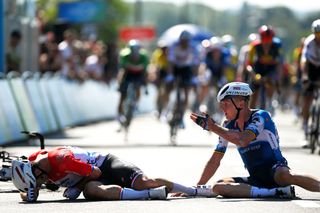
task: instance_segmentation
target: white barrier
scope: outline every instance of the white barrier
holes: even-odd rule
[[[40,76],[29,73],[24,73],[23,78],[14,74],[10,74],[7,79],[0,79],[0,115],[2,119],[0,119],[0,145],[14,142],[26,138],[19,132],[23,130],[36,131],[43,133],[49,133],[69,127],[87,124],[93,122],[109,119],[114,119],[117,115],[117,109],[120,96],[117,90],[118,86],[116,81],[112,82],[108,85],[104,83],[88,80],[82,83],[74,81],[67,80],[58,75],[54,75],[46,74],[40,78]],[[149,95],[144,95],[144,88],[142,88],[140,101],[138,107],[140,113],[146,113],[156,109],[156,88],[152,85],[148,85]]]
[[[4,144],[9,141],[13,141],[22,139],[25,137],[19,132],[24,129],[22,123],[15,101],[12,95],[11,89],[9,83],[6,79],[0,79],[0,144]]]

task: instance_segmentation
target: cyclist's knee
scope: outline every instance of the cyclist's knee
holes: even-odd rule
[[[282,168],[278,168],[274,176],[276,182],[280,185],[289,185],[293,183],[294,181],[294,175],[292,175],[289,169],[285,167],[280,167]]]

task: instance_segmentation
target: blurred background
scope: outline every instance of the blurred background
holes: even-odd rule
[[[132,39],[140,40],[149,56],[158,45],[161,39],[170,42],[178,37],[181,30],[178,26],[182,24],[188,25],[188,29],[196,34],[200,40],[214,36],[221,37],[228,34],[232,39],[232,45],[236,51],[248,42],[248,35],[258,32],[259,27],[264,24],[272,25],[278,38],[281,39],[285,61],[289,64],[294,64],[294,49],[300,45],[300,39],[311,33],[310,26],[313,20],[319,18],[320,10],[320,3],[316,1],[303,1],[295,2],[293,6],[291,1],[283,1],[279,4],[274,1],[230,1],[226,0],[222,2],[212,1],[173,0],[169,1],[128,0],[0,0],[0,7],[0,71],[2,75],[0,95],[0,115],[4,118],[0,123],[0,144],[4,144],[21,139],[20,129],[37,130],[44,133],[57,131],[67,127],[104,119],[115,118],[118,99],[116,80],[119,69],[119,52]],[[71,49],[63,50],[63,41],[73,40],[73,45]],[[52,76],[57,73],[61,74],[68,82],[60,82],[60,78],[52,81]],[[72,69],[66,70],[64,63],[71,53],[73,61],[67,61]],[[28,71],[22,80],[14,81],[16,75],[21,76]],[[151,106],[141,110],[150,111],[156,106]],[[28,75],[34,76],[32,81],[28,80]],[[75,80],[77,84],[70,84],[70,80]],[[89,89],[83,88],[84,81]],[[15,71],[13,75],[7,76],[11,71]],[[82,104],[88,100],[87,107]],[[109,109],[102,108],[108,104]],[[95,113],[90,112],[95,107]],[[45,78],[46,74],[50,77]]]
[[[112,0],[74,1],[70,0],[1,0],[1,40],[2,44],[0,52],[2,55],[0,64],[2,73],[6,70],[6,64],[4,58],[4,54],[7,47],[10,34],[13,30],[19,29],[23,35],[21,43],[21,70],[39,70],[38,58],[41,51],[39,45],[51,38],[53,33],[55,41],[59,42],[63,40],[63,32],[69,28],[76,30],[79,38],[88,39],[98,39],[104,42],[107,46],[108,69],[116,69],[112,58],[117,47],[129,38],[123,32],[144,26],[145,40],[151,48],[156,46],[157,38],[166,30],[175,25],[183,23],[190,23],[204,27],[216,35],[231,34],[234,38],[235,44],[239,47],[245,43],[248,35],[256,30],[263,24],[271,24],[276,30],[277,34],[282,40],[287,59],[291,61],[293,49],[297,46],[301,37],[307,35],[310,31],[310,25],[313,20],[319,18],[320,10],[318,3],[310,1],[300,1],[289,7],[292,3],[288,0],[288,5],[272,5],[272,0],[265,4],[259,1],[225,1],[225,3],[219,3],[215,1],[194,1],[183,0],[161,1],[138,0],[134,1]]]

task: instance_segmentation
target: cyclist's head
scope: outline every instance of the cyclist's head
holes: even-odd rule
[[[268,25],[264,25],[259,28],[259,32],[260,38],[262,43],[268,43],[272,42],[272,40],[275,35],[275,33],[272,27]]]
[[[159,40],[157,43],[158,48],[161,48],[163,50],[167,49],[169,45],[167,44],[169,43],[164,40]]]
[[[232,36],[228,34],[222,36],[222,41],[225,47],[229,48],[234,45],[234,40],[233,36]]]
[[[249,98],[252,94],[253,93],[249,85],[249,84],[241,82],[230,82],[223,86],[219,91],[217,97],[217,101],[220,102],[223,100],[232,98],[236,96],[241,96],[245,98],[245,99],[249,99]]]
[[[134,40],[130,40],[128,43],[128,45],[127,45],[130,50],[132,54],[136,55],[139,54],[140,48],[141,50],[141,45],[140,41],[136,40],[132,39]]]
[[[320,33],[320,19],[316,19],[318,20],[313,21],[311,27],[311,31],[314,33]]]
[[[190,41],[192,37],[191,33],[189,31],[185,30],[184,30],[180,33],[179,40],[180,41]]]
[[[221,49],[223,46],[223,42],[221,38],[216,36],[214,36],[210,38],[210,44],[211,42],[210,46],[212,50],[217,49]]]
[[[30,162],[31,161],[26,162],[22,162],[17,160],[13,160],[12,163],[12,181],[15,186],[19,191],[23,192],[27,192],[29,188],[36,188],[36,178],[33,173],[32,170],[32,166]]]
[[[258,34],[254,33],[250,33],[252,34],[249,34],[247,38],[247,42],[250,43],[258,39]]]

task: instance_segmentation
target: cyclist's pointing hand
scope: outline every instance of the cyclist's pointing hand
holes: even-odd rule
[[[202,113],[200,116],[200,114],[192,113],[190,116],[190,117],[195,123],[203,128],[203,129],[208,131],[209,130],[209,126],[210,126],[215,123],[213,119],[207,114],[206,113]]]

